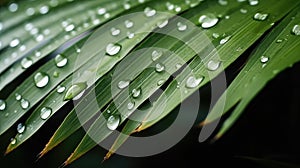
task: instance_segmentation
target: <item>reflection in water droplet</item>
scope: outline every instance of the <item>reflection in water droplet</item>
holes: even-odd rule
[[[218,61],[210,60],[207,64],[207,69],[211,71],[215,71],[220,67],[221,63],[222,62]]]
[[[40,116],[42,120],[45,120],[49,118],[52,113],[52,109],[48,107],[43,107],[40,112]]]
[[[114,130],[119,126],[120,120],[120,116],[118,115],[111,115],[107,120],[107,126],[109,129],[113,131]]]
[[[186,83],[186,87],[189,88],[197,88],[195,87],[199,86],[199,84],[203,81],[204,77],[202,76],[198,77],[200,78],[193,77],[195,76],[191,76],[187,79]]]
[[[156,72],[161,72],[165,70],[165,66],[163,64],[157,63],[155,67],[156,68]]]
[[[300,25],[295,25],[292,30],[292,33],[295,35],[300,36]]]
[[[5,110],[6,106],[6,102],[5,101],[0,99],[0,111],[1,111]]]
[[[177,26],[178,31],[185,31],[187,29],[187,25],[180,22],[179,23],[178,21]]]
[[[70,85],[70,87],[66,92],[64,98],[64,100],[69,100],[73,99],[73,100],[75,99],[76,100],[80,98],[83,94],[86,88],[87,88],[87,84],[84,82],[80,83],[73,84],[71,87]]]
[[[14,145],[16,144],[17,140],[15,138],[11,138],[10,141],[11,144]]]
[[[263,21],[267,19],[268,15],[269,14],[261,13],[256,13],[253,18],[255,20],[259,21]]]
[[[121,49],[121,45],[117,44],[109,43],[106,48],[106,51],[107,55],[113,56],[119,53]]]
[[[49,78],[50,79],[48,75],[46,73],[42,72],[38,72],[34,77],[34,80],[35,84],[38,88],[42,88],[46,86],[49,82]]]
[[[119,89],[123,89],[127,87],[129,85],[130,81],[126,80],[127,81],[121,81],[118,83],[118,87]]]
[[[156,10],[149,7],[146,7],[144,10],[145,15],[148,17],[154,16],[156,14]]]
[[[58,54],[55,58],[55,60],[56,66],[60,68],[63,67],[67,64],[68,60],[66,57],[60,54]]]
[[[24,133],[24,132],[26,128],[26,126],[21,123],[20,122],[17,126],[17,132],[20,134]]]
[[[26,57],[21,60],[21,65],[23,69],[26,69],[30,67],[33,63],[32,59]]]
[[[200,16],[199,21],[200,24],[201,22],[201,27],[204,28],[210,28],[214,26],[218,23],[219,19],[213,14],[208,14]]]
[[[30,105],[29,101],[25,99],[21,99],[20,104],[22,109],[27,109]]]

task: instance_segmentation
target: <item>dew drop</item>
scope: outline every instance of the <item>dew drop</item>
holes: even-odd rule
[[[55,62],[56,66],[60,68],[65,66],[67,64],[68,60],[66,57],[60,54],[58,54],[55,58]]]
[[[40,112],[40,116],[42,120],[45,120],[49,118],[52,113],[52,109],[48,107],[43,107]]]
[[[128,39],[132,39],[135,35],[134,33],[128,32],[127,33],[127,37]]]
[[[188,77],[188,78],[186,82],[186,87],[189,88],[195,88],[203,81],[204,77],[202,76],[198,78],[194,77],[195,76],[192,76]]]
[[[73,24],[71,24],[67,26],[66,25],[65,30],[67,32],[69,32],[75,29],[75,25]]]
[[[35,14],[35,12],[34,8],[29,8],[26,10],[26,14],[29,16],[31,16]]]
[[[19,101],[22,99],[22,96],[18,93],[15,94],[15,98],[18,102]]]
[[[99,14],[97,15],[102,15],[106,13],[106,9],[104,8],[99,8],[97,12]]]
[[[122,6],[125,7],[123,8],[127,10],[131,8],[131,5],[128,3],[126,3]]]
[[[24,133],[24,132],[26,128],[26,126],[24,124],[20,123],[17,125],[17,132],[20,134]]]
[[[21,60],[21,65],[23,69],[26,69],[30,67],[33,63],[32,59],[26,57]]]
[[[157,86],[160,86],[164,84],[165,80],[162,79],[157,82]]]
[[[217,33],[213,33],[212,36],[212,37],[216,39],[220,37],[221,36]]]
[[[249,11],[248,10],[243,8],[241,9],[240,10],[241,13],[245,14]]]
[[[118,87],[119,89],[123,89],[127,87],[129,85],[130,81],[126,80],[127,81],[121,81],[118,83]]]
[[[44,35],[40,34],[36,36],[35,39],[38,43],[39,42],[43,40],[44,39]]]
[[[16,144],[17,140],[15,138],[11,138],[10,141],[11,144],[14,145]]]
[[[173,10],[175,7],[175,5],[169,2],[166,2],[166,6],[169,11]]]
[[[166,26],[167,25],[169,21],[168,20],[164,20],[164,21],[157,23],[158,28],[162,28]]]
[[[49,77],[46,73],[42,72],[38,72],[34,77],[34,80],[36,87],[41,88],[45,87],[49,82]]]
[[[10,12],[16,12],[18,9],[18,4],[14,3],[11,3],[8,8]]]
[[[175,9],[176,12],[180,12],[182,10],[180,6],[177,6]]]
[[[182,66],[182,64],[181,63],[177,63],[175,66],[176,69],[180,69]]]
[[[37,51],[36,50],[35,55],[36,57],[40,57],[41,56],[41,52]]]
[[[224,6],[228,5],[228,1],[226,0],[218,0],[218,3],[223,6]]]
[[[211,71],[215,71],[220,67],[221,63],[222,62],[218,61],[210,60],[207,64],[207,69]]]
[[[163,54],[163,53],[164,52],[155,50],[153,51],[151,57],[152,55],[152,61],[155,61],[159,59]]]
[[[133,89],[132,92],[132,97],[134,98],[138,98],[140,96],[142,91],[141,92],[141,88],[136,88],[138,89]]]
[[[252,6],[258,5],[259,4],[259,0],[249,0],[249,4]]]
[[[73,99],[73,101],[75,97],[78,98],[77,95],[82,95],[79,98],[83,95],[80,94],[83,94],[84,90],[87,88],[87,84],[84,82],[80,83],[74,84],[66,91],[64,98],[64,100],[69,100]]]
[[[292,30],[292,33],[295,35],[300,36],[300,25],[295,25]]]
[[[25,99],[21,99],[20,104],[22,108],[23,109],[27,109],[30,105],[29,101]]]
[[[126,20],[124,23],[126,28],[132,28],[134,24],[131,20]]]
[[[256,13],[253,18],[255,20],[259,21],[263,21],[267,19],[268,15],[269,14],[261,13]]]
[[[116,36],[120,34],[121,30],[120,32],[120,29],[116,28],[111,28],[111,34],[112,36]]]
[[[58,78],[59,76],[59,72],[55,71],[53,73],[53,77]]]
[[[213,14],[208,14],[200,16],[199,20],[199,24],[200,23],[202,28],[210,28],[214,26],[218,23],[219,19]]]
[[[65,91],[66,87],[61,85],[59,85],[59,87],[58,85],[56,89],[57,93],[63,93]]]
[[[276,39],[276,43],[282,43],[284,41],[282,39],[278,39],[277,41]]]
[[[144,9],[144,13],[147,17],[151,17],[155,15],[156,14],[156,10],[149,7],[147,7]]]
[[[109,43],[106,48],[106,51],[107,55],[113,56],[119,53],[121,49],[121,45],[117,44]]]
[[[260,59],[261,63],[267,63],[269,60],[269,58],[265,56],[262,56]]]
[[[13,39],[10,43],[10,47],[15,47],[19,45],[20,44],[20,40],[17,38]]]
[[[1,111],[5,110],[6,106],[6,102],[5,101],[0,99],[0,111]]]
[[[120,116],[118,115],[111,115],[107,120],[107,126],[109,129],[113,131],[114,130],[119,126],[120,120]]]
[[[132,110],[134,108],[135,104],[134,102],[130,102],[127,104],[127,108],[128,110]]]
[[[228,42],[231,37],[232,36],[228,36],[220,40],[220,45],[222,45]]]
[[[156,72],[161,72],[165,70],[165,66],[163,64],[157,63],[155,67],[156,68]]]
[[[49,7],[47,6],[42,6],[39,10],[40,13],[43,14],[47,14],[49,11]]]
[[[177,26],[178,31],[185,31],[187,29],[187,25],[180,22],[179,23],[178,21]]]

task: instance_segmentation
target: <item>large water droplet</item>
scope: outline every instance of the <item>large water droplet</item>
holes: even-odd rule
[[[260,59],[261,63],[267,63],[269,60],[269,58],[265,56],[262,56]]]
[[[141,94],[142,91],[141,88],[136,88],[138,89],[133,89],[132,92],[132,97],[134,98],[138,98]]]
[[[207,64],[207,69],[211,71],[215,71],[220,67],[221,63],[220,61],[210,60]]]
[[[228,42],[231,37],[232,36],[228,36],[220,40],[220,45],[222,45]]]
[[[189,88],[195,88],[196,87],[203,81],[204,77],[202,76],[201,76],[197,78],[195,76],[192,76],[188,77],[188,78],[186,82],[186,87]]]
[[[154,50],[152,53],[152,61],[155,61],[159,59],[163,54],[163,52],[162,51]]]
[[[249,4],[252,6],[258,5],[259,4],[259,0],[249,0]]]
[[[30,67],[33,63],[32,59],[26,57],[21,60],[21,65],[23,69],[26,69]]]
[[[52,113],[52,109],[48,107],[43,107],[40,112],[40,116],[42,120],[45,120],[49,118],[49,117]]]
[[[128,80],[124,81],[120,81],[118,84],[118,88],[120,89],[124,89],[125,88],[129,85],[130,81]]]
[[[6,102],[5,101],[0,99],[0,111],[1,111],[5,110],[6,106]]]
[[[65,91],[66,87],[61,85],[59,85],[59,87],[58,85],[56,89],[57,93],[63,93]]]
[[[177,26],[178,31],[185,31],[187,29],[187,25],[180,22],[179,23],[178,21]]]
[[[16,144],[17,140],[15,138],[11,138],[10,141],[11,144],[14,145]]]
[[[154,16],[156,14],[156,10],[149,7],[146,7],[144,10],[145,15],[148,17]]]
[[[117,28],[113,28],[115,27],[111,28],[111,34],[112,36],[116,36],[120,34],[121,30]]]
[[[156,72],[161,72],[165,70],[165,66],[163,64],[157,63],[155,67],[156,68]]]
[[[87,84],[84,82],[82,83],[73,84],[66,92],[65,97],[64,95],[64,100],[70,100],[75,98],[76,96],[81,94],[82,93],[83,95],[83,91],[87,88]]]
[[[10,43],[10,47],[15,47],[19,45],[20,44],[20,40],[17,38],[13,39]]]
[[[109,43],[106,48],[106,51],[107,55],[113,56],[119,53],[121,49],[121,45],[117,44]]]
[[[20,134],[24,133],[24,132],[26,128],[26,126],[24,124],[20,123],[17,125],[17,132]]]
[[[204,28],[210,28],[214,26],[218,23],[219,19],[213,14],[208,14],[200,16],[199,21],[200,24],[201,22],[201,27]]]
[[[261,13],[256,13],[253,18],[255,20],[259,21],[263,21],[267,19],[268,15],[269,14]]]
[[[38,72],[34,77],[34,80],[35,84],[38,88],[42,88],[46,86],[49,82],[49,78],[50,79],[48,75],[46,73],[42,72]]]
[[[66,57],[60,54],[58,54],[55,58],[55,60],[56,66],[60,68],[63,67],[67,64],[68,60]]]
[[[134,24],[131,20],[126,20],[124,23],[126,28],[132,28]]]
[[[107,120],[107,126],[109,129],[113,131],[114,130],[119,126],[120,120],[120,116],[118,115],[111,115]]]
[[[295,25],[292,30],[292,33],[295,35],[300,36],[300,25]]]
[[[15,94],[15,98],[18,102],[19,101],[22,99],[22,96],[18,93]]]
[[[21,99],[20,104],[22,109],[27,109],[30,105],[29,101],[25,99]]]
[[[128,110],[132,110],[134,108],[135,104],[134,102],[130,102],[127,104],[127,108]]]

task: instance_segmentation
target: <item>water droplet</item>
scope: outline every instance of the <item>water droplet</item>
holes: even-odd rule
[[[207,69],[211,71],[215,71],[216,70],[220,67],[221,63],[222,62],[218,61],[210,60],[207,64]]]
[[[213,33],[212,36],[212,37],[216,39],[220,37],[221,36],[217,33]]]
[[[39,42],[43,40],[44,39],[44,35],[40,34],[36,36],[35,39],[38,43]]]
[[[20,44],[20,40],[17,38],[13,39],[10,43],[10,47],[15,47],[19,45]]]
[[[231,16],[227,15],[226,14],[225,19],[230,19],[230,17]]]
[[[161,72],[165,70],[165,66],[159,63],[157,63],[155,67],[156,68],[156,72]]]
[[[114,130],[119,126],[120,120],[120,116],[118,115],[112,115],[108,118],[107,123],[107,127],[111,130],[113,131]]]
[[[65,91],[66,87],[59,85],[59,87],[58,85],[56,89],[57,93],[63,93]]]
[[[259,21],[263,21],[267,19],[268,15],[269,14],[261,13],[256,13],[253,18],[255,20]]]
[[[186,87],[189,88],[196,88],[198,85],[199,87],[199,84],[203,81],[204,77],[202,76],[201,76],[197,78],[195,76],[192,76],[188,77],[188,78],[186,82]]]
[[[142,91],[141,92],[141,88],[136,88],[138,89],[133,89],[132,92],[132,97],[134,98],[138,98],[140,96]]]
[[[55,58],[55,60],[56,66],[60,68],[63,67],[67,64],[68,60],[66,57],[60,54],[58,54]]]
[[[177,63],[175,66],[176,69],[180,69],[182,66],[182,64],[181,63]]]
[[[228,42],[231,37],[232,36],[228,36],[220,40],[220,45],[222,45]]]
[[[48,107],[43,107],[40,112],[40,116],[42,120],[45,120],[49,118],[52,113],[52,109]]]
[[[66,25],[65,30],[67,32],[69,32],[75,29],[75,25],[73,24],[71,24],[67,26]]]
[[[34,80],[35,84],[38,88],[42,88],[46,86],[49,82],[49,77],[46,73],[42,72],[39,72],[34,76]]]
[[[148,17],[154,16],[156,14],[156,10],[149,7],[146,7],[144,10],[145,15]]]
[[[20,122],[17,126],[17,132],[20,134],[24,133],[24,132],[26,128],[26,126],[21,123]]]
[[[249,4],[252,6],[258,5],[259,4],[259,0],[249,0]]]
[[[240,10],[241,13],[245,14],[249,11],[248,10],[243,8],[241,9]]]
[[[97,25],[101,23],[100,19],[94,19],[93,22],[94,25]]]
[[[25,99],[21,99],[20,104],[22,108],[23,109],[27,109],[30,105],[29,101]]]
[[[187,25],[180,22],[179,23],[178,21],[177,26],[178,31],[185,31],[187,29]]]
[[[106,19],[110,18],[110,14],[109,13],[105,13],[107,14],[104,14],[104,18],[106,18]]]
[[[226,0],[218,0],[218,3],[223,6],[228,5],[228,1]]]
[[[5,110],[6,106],[6,102],[5,101],[0,99],[0,111],[1,111]]]
[[[18,93],[15,94],[15,98],[18,102],[19,101],[22,99],[22,96]]]
[[[269,58],[265,56],[262,56],[260,59],[261,63],[267,63],[269,60]]]
[[[120,34],[121,30],[120,32],[120,29],[116,28],[111,28],[111,34],[112,36],[116,36]]]
[[[106,9],[104,8],[99,8],[97,12],[99,14],[97,15],[102,15],[106,13]]]
[[[23,69],[26,69],[30,67],[33,63],[32,59],[26,57],[21,60],[21,65]]]
[[[106,51],[107,55],[113,56],[119,53],[121,49],[121,45],[117,44],[109,43],[106,48]]]
[[[131,39],[136,35],[134,33],[128,32],[127,33],[127,38]]]
[[[41,56],[41,52],[37,51],[36,50],[35,55],[36,57],[40,57]]]
[[[8,8],[10,12],[16,12],[18,9],[18,4],[14,3],[11,3]]]
[[[160,86],[164,84],[165,80],[162,79],[157,82],[157,86]]]
[[[300,25],[295,25],[292,30],[292,33],[295,35],[300,36]]]
[[[168,20],[164,20],[164,21],[157,23],[157,25],[160,29],[161,28],[165,27],[168,23],[169,21]]]
[[[177,6],[175,9],[176,12],[180,12],[182,10],[180,6]]]
[[[40,13],[43,14],[47,14],[49,11],[49,7],[47,6],[42,6],[39,10]]]
[[[35,12],[34,8],[29,8],[26,10],[26,14],[29,16],[31,16],[35,14]]]
[[[129,85],[130,81],[128,80],[124,81],[120,81],[118,84],[118,88],[120,89],[124,89],[125,88]]]
[[[58,78],[59,76],[59,72],[55,71],[53,73],[53,77]]]
[[[84,82],[82,83],[73,84],[66,92],[64,98],[64,100],[70,100],[75,98],[76,97],[77,99],[77,95],[84,94],[83,93],[83,91],[87,88],[87,84]],[[83,95],[79,96],[81,97]]]
[[[11,138],[10,141],[11,144],[14,145],[16,144],[17,140],[15,138]]]
[[[200,24],[201,22],[201,27],[204,28],[210,28],[214,26],[218,23],[219,19],[213,14],[206,14],[208,15],[204,15],[200,16],[199,21]]]
[[[175,5],[169,2],[166,2],[166,6],[169,11],[173,10],[175,7]]]
[[[126,20],[124,23],[126,28],[132,28],[134,24],[131,20]]]
[[[154,50],[152,53],[152,61],[155,61],[159,59],[163,54],[163,52],[161,51]]]
[[[127,10],[131,8],[131,5],[128,3],[126,3],[122,6],[125,7],[123,8]]]
[[[127,104],[127,108],[128,110],[132,110],[134,108],[135,104],[134,102],[130,102]]]

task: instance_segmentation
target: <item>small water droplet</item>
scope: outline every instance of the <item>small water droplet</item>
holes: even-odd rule
[[[40,34],[36,36],[35,39],[38,43],[39,42],[43,40],[44,39],[44,35]]]
[[[131,20],[126,20],[124,23],[126,28],[132,28],[134,24]]]
[[[156,68],[156,72],[161,72],[165,70],[165,66],[163,64],[157,63],[155,67]]]
[[[129,85],[130,81],[128,80],[124,81],[120,81],[118,84],[118,88],[120,89],[124,89],[125,88]]]
[[[120,116],[118,115],[111,115],[107,120],[107,126],[109,129],[113,131],[114,130],[119,126],[120,120]]]
[[[6,106],[6,102],[5,101],[0,99],[0,111],[1,111],[5,110]]]
[[[160,86],[164,84],[165,80],[162,79],[157,82],[157,86]]]
[[[226,0],[218,0],[218,3],[223,6],[228,5],[228,1]]]
[[[71,24],[67,26],[66,25],[65,30],[67,32],[69,32],[75,29],[75,25],[73,24]]]
[[[15,94],[15,98],[18,102],[19,101],[22,99],[22,96],[18,93]]]
[[[125,7],[123,8],[127,10],[131,8],[131,5],[128,3],[126,3],[122,6]]]
[[[207,64],[207,69],[211,71],[215,71],[220,67],[221,63],[220,61],[210,60]]]
[[[175,5],[169,2],[166,2],[166,6],[169,11],[173,10],[175,7]]]
[[[252,6],[258,5],[259,4],[259,0],[249,0],[249,4]]]
[[[17,126],[17,132],[20,134],[24,133],[24,132],[26,128],[26,127],[23,123],[19,123]]]
[[[177,26],[178,31],[185,31],[187,29],[187,25],[180,22],[179,23],[178,21]]]
[[[152,53],[152,61],[155,61],[159,59],[163,54],[163,52],[162,51],[154,50]]]
[[[49,82],[49,77],[46,73],[42,72],[39,72],[34,76],[34,80],[35,84],[38,88],[42,88],[46,86]]]
[[[35,55],[36,57],[40,57],[41,56],[41,52],[37,51],[36,50]]]
[[[25,99],[21,99],[20,104],[22,108],[23,109],[27,109],[30,105],[29,101]]]
[[[147,17],[151,17],[155,15],[156,14],[156,10],[149,7],[147,7],[144,9],[144,13]]]
[[[221,36],[217,33],[213,33],[212,36],[212,37],[216,39],[220,37]]]
[[[227,15],[226,14],[225,19],[230,19],[230,17],[231,16]]]
[[[261,13],[256,13],[253,18],[255,20],[259,21],[263,21],[267,19],[268,15],[269,14]]]
[[[54,71],[53,73],[53,77],[58,78],[59,76],[59,72],[58,71]]]
[[[159,22],[157,24],[158,28],[162,28],[166,26],[167,25],[169,21],[167,20],[163,20],[165,21]]]
[[[99,25],[101,23],[100,19],[95,19],[92,21],[94,25]],[[106,15],[107,14],[103,15],[106,16]],[[88,26],[88,25],[87,24],[87,26]]]
[[[26,10],[26,14],[29,16],[31,16],[35,14],[35,12],[34,8],[29,8]]]
[[[247,9],[241,8],[240,11],[241,13],[245,14],[249,11]]]
[[[213,14],[208,14],[200,16],[199,20],[199,24],[200,23],[202,28],[210,28],[214,26],[218,23],[219,19]]]
[[[97,12],[99,14],[97,15],[102,15],[106,13],[106,9],[104,8],[99,8]]]
[[[21,65],[23,69],[26,69],[30,67],[33,63],[32,59],[26,57],[21,60]]]
[[[177,63],[175,66],[176,69],[180,69],[182,66],[182,64],[181,63]]]
[[[43,14],[47,14],[49,11],[49,7],[45,5],[46,6],[42,6],[39,10],[40,13]]]
[[[269,60],[269,58],[265,56],[262,56],[260,59],[261,63],[267,63]]]
[[[176,12],[180,12],[182,10],[180,6],[177,6],[175,9]]]
[[[115,27],[111,28],[110,32],[111,30],[111,35],[114,36],[116,36],[120,34],[121,30],[117,28],[113,28]]]
[[[136,88],[138,89],[133,89],[132,92],[132,97],[134,98],[138,98],[141,94],[142,91],[141,88]]]
[[[18,4],[14,3],[11,3],[8,8],[10,12],[16,12],[18,9]]]
[[[121,45],[117,44],[109,43],[106,48],[106,51],[107,55],[113,56],[119,53],[121,49]]]
[[[196,88],[198,85],[199,87],[199,84],[203,81],[204,77],[202,76],[201,76],[197,78],[195,76],[192,76],[188,77],[188,78],[186,82],[186,87],[189,88]]]
[[[61,54],[58,54],[55,58],[55,60],[56,66],[60,68],[65,66],[67,64],[68,60],[66,57]]]
[[[132,39],[135,35],[134,33],[128,32],[127,33],[127,37],[128,39]]]
[[[228,36],[220,40],[220,45],[222,45],[228,42],[231,37],[232,36]]]
[[[11,144],[14,145],[16,144],[17,140],[15,138],[11,138],[10,141]]]
[[[52,113],[52,109],[48,107],[43,107],[40,112],[40,116],[42,120],[45,120],[49,118]]]
[[[276,43],[282,43],[284,41],[282,39],[278,39],[277,41],[276,39]]]
[[[59,85],[59,87],[58,85],[56,89],[57,93],[63,93],[65,90],[67,88],[61,85]]]
[[[132,110],[134,108],[135,104],[134,102],[130,102],[127,104],[127,108],[128,110]]]
[[[19,45],[20,44],[20,40],[17,38],[13,39],[10,43],[10,47],[15,47]]]
[[[300,36],[300,25],[295,25],[292,30],[292,33],[295,35]]]
[[[64,100],[69,100],[73,99],[74,101],[74,97],[77,101],[76,97],[77,98],[79,99],[82,96],[84,91],[87,87],[87,84],[84,82],[82,83],[73,84],[66,92],[64,98]],[[80,97],[79,98],[76,96],[80,95]]]

